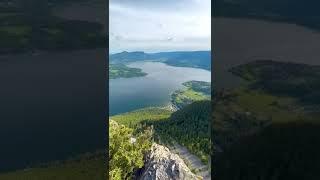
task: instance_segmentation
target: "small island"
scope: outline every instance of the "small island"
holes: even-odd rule
[[[143,73],[141,69],[137,68],[131,68],[127,66],[124,64],[109,64],[109,79],[125,78],[138,77],[145,76],[148,74],[144,72]]]

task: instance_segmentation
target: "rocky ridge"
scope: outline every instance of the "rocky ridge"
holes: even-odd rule
[[[154,143],[151,148],[150,152],[146,155],[145,166],[140,177],[137,179],[142,180],[161,180],[165,179],[168,180],[197,180],[202,179],[202,177],[198,176],[191,172],[191,171],[184,162],[178,155],[171,152],[168,148],[158,144]]]

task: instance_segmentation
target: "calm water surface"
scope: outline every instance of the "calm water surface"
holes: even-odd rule
[[[125,78],[113,79],[109,81],[109,115],[113,115],[138,109],[150,106],[163,106],[168,104],[170,100],[170,94],[174,91],[178,89],[183,87],[182,83],[188,81],[193,80],[197,80],[202,81],[211,82],[211,72],[206,70],[196,68],[176,67],[170,66],[163,63],[157,62],[137,62],[127,65],[130,67],[141,68],[143,72],[149,73],[148,75],[143,77]]]
[[[0,56],[0,167],[0,173],[4,171],[9,171],[37,166],[38,164],[67,159],[86,152],[94,152],[98,149],[105,149],[106,130],[105,125],[105,99],[106,95],[104,66],[105,62],[105,49],[97,49],[95,50],[86,50],[67,52],[42,52],[36,55],[28,54],[23,54]],[[92,57],[97,57],[93,62]]]

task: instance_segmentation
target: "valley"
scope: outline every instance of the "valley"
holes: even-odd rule
[[[173,112],[163,108],[148,108],[109,117],[114,121],[120,124],[120,123],[131,129],[133,135],[137,136],[147,132],[151,138],[146,142],[154,142],[170,148],[174,152],[178,153],[178,154],[195,174],[202,173],[209,170],[207,165],[208,165],[210,153],[210,146],[209,148],[210,141],[209,124],[211,101],[198,101],[189,105],[184,108],[175,112]],[[134,169],[142,168],[144,166],[136,166]],[[143,153],[139,156],[143,157]],[[113,157],[109,158],[113,160]],[[193,156],[193,158],[189,157]]]
[[[126,127],[133,136],[137,136],[146,132],[148,137],[148,127],[152,126],[154,133],[145,145],[136,148],[142,148],[151,147],[148,143],[155,142],[165,146],[170,144],[174,141],[187,148],[190,153],[200,162],[204,164],[208,163],[209,150],[202,151],[201,148],[205,148],[209,139],[206,133],[203,134],[194,132],[193,137],[199,139],[193,139],[190,141],[183,139],[183,135],[189,131],[201,131],[209,127],[208,122],[209,113],[205,109],[209,110],[209,102],[203,102],[196,104],[184,111],[174,111],[169,107],[171,98],[170,94],[179,89],[188,86],[191,91],[199,91],[189,83],[194,80],[198,83],[204,83],[208,89],[211,78],[211,73],[207,70],[196,68],[172,66],[159,62],[142,61],[122,64],[110,64],[116,70],[108,73],[114,73],[115,79],[110,79],[110,103],[113,99],[121,105],[122,111],[110,115],[114,121]],[[73,154],[63,154],[63,158],[59,157],[57,158],[53,157],[49,159],[39,159],[35,162],[30,162],[30,164],[21,164],[14,170],[5,171],[0,174],[0,179],[6,180],[23,178],[36,179],[59,179],[63,180],[75,177],[78,179],[90,179],[94,178],[99,179],[106,175],[105,169],[100,167],[105,167],[105,158],[104,154],[93,152],[97,149],[103,146],[100,135],[98,130],[96,134],[90,133],[92,137],[94,136],[97,142],[89,141],[93,146],[88,149],[84,147],[79,147],[80,151]],[[99,52],[103,58],[104,52],[103,48],[98,50],[76,51],[71,54],[65,53],[53,53],[47,52],[34,56],[30,54],[23,54],[15,55],[16,59],[15,63],[20,65],[15,67],[18,75],[22,75],[27,78],[36,74],[40,71],[40,67],[47,66],[56,67],[66,67],[66,61],[74,69],[72,78],[66,80],[65,75],[71,72],[65,70],[61,70],[60,77],[50,71],[46,70],[46,76],[38,77],[39,82],[44,78],[52,79],[59,77],[65,84],[80,87],[78,93],[91,97],[93,104],[104,103],[103,99],[97,100],[95,94],[96,90],[83,87],[93,82],[89,81],[83,72],[90,74],[94,72],[101,72],[96,80],[98,84],[104,80],[102,71],[104,67],[96,65],[92,66],[88,66],[88,62],[93,53]],[[84,130],[77,133],[73,132],[72,143],[83,144],[78,141],[84,142],[90,138],[78,135],[89,128],[104,129],[104,123],[99,122],[91,123],[92,127],[87,125],[89,120],[86,116],[76,118],[77,122],[70,123],[70,126],[76,124]],[[52,124],[50,133],[56,130],[61,133],[61,124],[64,124],[65,129],[69,133],[70,128],[66,128],[63,117],[59,122],[59,114],[55,114],[50,117],[45,117],[52,122],[57,122],[56,127]],[[64,134],[62,134],[60,140],[54,144],[55,148],[51,147],[50,153],[54,154],[59,146],[70,147],[75,145],[70,143],[69,139],[62,140]],[[176,135],[174,129],[179,129],[181,124],[188,124],[188,128],[179,130],[180,135],[173,139],[165,139]],[[188,117],[194,113],[194,119],[185,120],[178,118],[189,111]],[[60,98],[66,97],[65,91],[56,88],[51,88],[61,94]],[[33,153],[34,158],[40,156],[37,150],[25,148]],[[33,141],[42,142],[46,136],[37,136]],[[194,172],[201,173],[196,168],[190,167],[190,173]],[[195,99],[189,94],[184,94],[185,97],[195,100],[203,100],[201,99]],[[21,159],[31,157],[30,154],[21,154]],[[27,66],[34,70],[31,75],[28,70],[22,68]],[[136,103],[140,105],[125,109],[127,105],[132,105],[132,103]],[[112,83],[118,84],[120,88],[112,89]],[[90,107],[83,107],[85,110],[97,108],[90,104]],[[72,103],[78,103],[71,100],[65,106],[71,105],[76,106]],[[162,127],[171,127],[170,131],[166,132]],[[158,100],[152,102],[147,100],[149,97]],[[131,175],[139,169],[134,168],[129,174]],[[6,64],[5,57],[2,57],[1,63]],[[40,99],[36,101],[33,98],[33,102],[44,103]],[[30,61],[40,65],[34,66]],[[89,105],[88,103],[83,103],[80,100],[80,105],[84,104]],[[53,161],[56,159],[65,159],[60,161]],[[126,76],[126,78],[117,78],[120,76]],[[6,87],[1,90],[7,92]],[[50,101],[58,97],[51,97]],[[189,123],[196,119],[196,123]],[[9,156],[8,162],[13,160]],[[5,70],[0,73],[9,73]],[[138,91],[142,96],[136,95]],[[101,91],[106,91],[102,86]],[[49,150],[46,150],[46,155],[48,155]],[[29,82],[25,78],[23,82]],[[94,110],[91,114],[97,114]],[[16,131],[25,129],[22,127]],[[79,58],[68,58],[75,56]],[[82,112],[71,112],[77,114]],[[198,140],[204,138],[203,142]],[[24,61],[27,57],[29,61]],[[4,100],[9,102],[9,98]],[[84,110],[82,114],[88,112]],[[39,127],[39,131],[44,128]],[[137,167],[141,167],[141,162]],[[6,67],[12,67],[7,64]],[[207,170],[201,170],[202,173]],[[16,155],[16,151],[12,152]],[[84,152],[92,152],[87,154]],[[131,99],[126,97],[136,98]],[[96,147],[94,143],[98,144]],[[66,101],[70,100],[65,98]]]
[[[109,124],[115,122],[124,127],[129,128],[132,137],[136,138],[141,136],[148,137],[144,142],[146,146],[138,146],[131,150],[139,154],[139,158],[147,161],[142,164],[128,164],[124,166],[113,163],[109,177],[113,179],[122,179],[118,177],[133,179],[139,179],[140,175],[144,176],[146,169],[153,170],[148,165],[147,160],[142,157],[150,152],[142,148],[153,149],[156,153],[157,149],[151,148],[151,144],[156,143],[158,148],[164,147],[168,147],[172,153],[178,153],[175,156],[179,157],[190,169],[185,172],[196,174],[189,177],[201,175],[209,179],[210,170],[208,164],[210,160],[210,155],[211,149],[209,145],[211,141],[210,134],[211,100],[211,73],[207,70],[195,68],[193,66],[177,63],[177,66],[168,65],[164,60],[155,60],[147,54],[140,52],[125,53],[110,55],[112,66],[123,63],[130,68],[138,68],[147,75],[140,77],[133,77],[125,79],[114,79],[110,81],[110,108],[115,107],[112,98],[114,98],[123,110],[118,113],[114,113],[111,109]],[[163,100],[153,103],[147,102],[149,94],[152,99],[163,96]],[[157,164],[153,166],[159,166],[157,171],[164,176],[170,175],[160,170],[167,164]],[[137,102],[139,106],[135,108],[124,110],[126,104],[132,104]],[[122,158],[122,155],[109,154],[109,159]],[[115,84],[122,81],[120,90],[114,91]],[[120,142],[111,139],[111,147]],[[122,98],[126,99],[121,103]],[[120,93],[125,95],[120,97]],[[108,137],[113,137],[110,133]],[[138,93],[142,92],[141,97]],[[184,53],[179,53],[180,56]],[[183,75],[188,73],[188,76]]]

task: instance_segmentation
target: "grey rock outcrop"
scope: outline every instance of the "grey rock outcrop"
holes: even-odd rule
[[[203,179],[199,176],[198,176],[191,172],[184,162],[178,155],[171,152],[168,148],[154,143],[151,148],[150,152],[147,155],[144,169],[141,175],[138,179],[141,180],[196,180]]]

